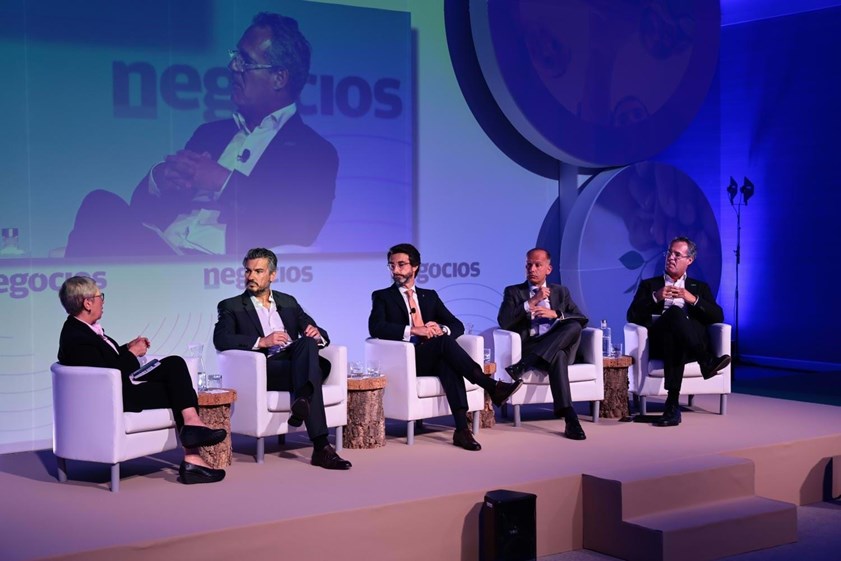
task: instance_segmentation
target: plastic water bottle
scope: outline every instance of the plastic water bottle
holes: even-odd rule
[[[607,320],[602,319],[600,327],[603,333],[602,346],[603,356],[607,357],[611,356],[612,347],[611,342],[611,329],[612,328],[608,327]]]

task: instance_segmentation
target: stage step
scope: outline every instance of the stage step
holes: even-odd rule
[[[748,460],[724,456],[706,456],[643,466],[631,466],[620,471],[588,474],[583,475],[584,527],[583,547],[631,561],[669,561],[710,560],[796,541],[796,507],[791,504],[759,497],[754,494],[754,465]]]

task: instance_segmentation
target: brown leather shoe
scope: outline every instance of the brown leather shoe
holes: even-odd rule
[[[347,470],[352,467],[352,463],[340,457],[332,446],[328,444],[319,450],[314,450],[311,459],[311,464],[317,466],[327,469],[336,470]]]
[[[453,436],[453,444],[469,451],[477,451],[481,450],[481,446],[474,438],[472,433],[468,427],[464,429],[456,430]]]
[[[511,383],[497,381],[491,396],[491,400],[495,406],[499,407],[515,392],[523,385],[523,380],[519,379]]]

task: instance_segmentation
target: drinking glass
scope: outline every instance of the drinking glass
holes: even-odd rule
[[[207,374],[207,389],[222,389],[222,374]]]
[[[204,345],[199,343],[190,343],[187,348],[189,357],[198,358],[198,378],[197,385],[199,391],[205,391],[207,388],[207,377],[204,366],[203,361]]]
[[[360,378],[364,376],[365,371],[365,367],[362,361],[352,361],[349,366],[350,376],[352,378]]]
[[[366,364],[366,372],[368,377],[380,377],[380,365],[379,361],[375,360],[368,360]]]
[[[617,358],[623,356],[623,343],[616,343],[612,344],[612,350],[611,355],[613,358]]]

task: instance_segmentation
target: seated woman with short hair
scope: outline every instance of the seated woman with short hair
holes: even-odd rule
[[[121,373],[124,412],[138,412],[145,409],[164,408],[172,409],[185,457],[179,468],[180,481],[185,484],[221,482],[225,475],[225,470],[210,468],[200,457],[198,447],[215,445],[225,439],[227,432],[223,429],[211,429],[202,422],[197,411],[197,399],[186,363],[180,356],[170,356],[162,359],[157,367],[144,376],[142,382],[133,384],[128,376],[141,366],[138,358],[145,355],[151,342],[142,335],[123,345],[119,345],[105,333],[98,321],[102,317],[105,297],[91,277],[75,276],[66,280],[60,288],[59,297],[62,305],[69,315],[60,334],[58,360],[62,365],[97,367],[118,369]]]

